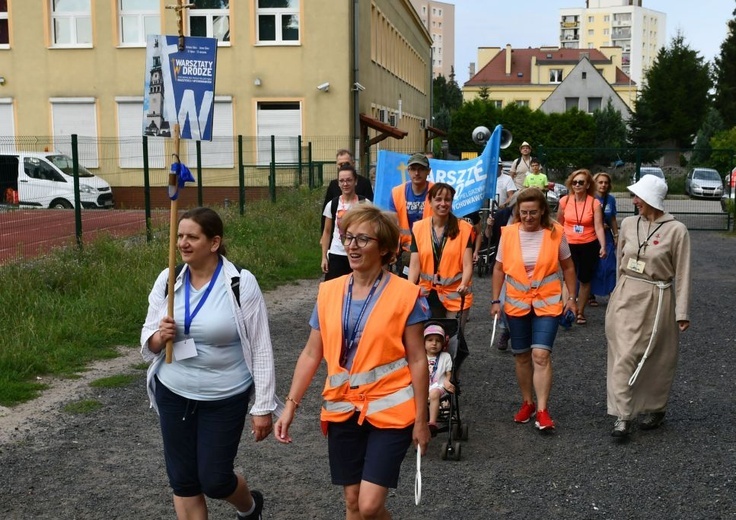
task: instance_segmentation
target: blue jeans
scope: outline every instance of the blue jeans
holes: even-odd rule
[[[198,401],[187,399],[171,391],[157,379],[155,395],[159,413],[167,472],[171,488],[176,496],[190,497],[202,494],[215,499],[224,499],[233,493],[237,486],[237,478],[234,472],[234,461],[244,426],[252,386],[242,394],[216,401]]]
[[[506,318],[509,328],[512,353],[517,354],[522,354],[534,348],[538,348],[551,351],[552,349],[559,325],[559,317],[537,316],[533,310],[529,314],[519,317],[507,315]]]

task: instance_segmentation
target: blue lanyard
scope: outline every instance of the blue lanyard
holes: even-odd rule
[[[222,268],[223,264],[222,258],[220,258],[216,269],[208,285],[199,302],[192,313],[190,315],[190,274],[188,269],[186,270],[184,275],[185,293],[185,319],[184,332],[186,336],[189,336],[189,331],[193,320],[207,299]]]
[[[355,340],[365,312],[368,307],[369,303],[373,296],[382,279],[383,272],[382,270],[374,283],[367,297],[364,301],[348,341],[348,330],[350,318],[350,312],[352,300],[352,294],[354,279],[351,275],[348,287],[348,292],[343,317],[343,353],[341,357],[341,365],[344,366],[347,361],[349,354],[355,346]]]

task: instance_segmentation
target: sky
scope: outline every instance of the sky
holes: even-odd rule
[[[442,0],[455,6],[455,66],[456,80],[461,87],[468,79],[468,64],[477,61],[477,47],[503,47],[508,43],[514,48],[536,47],[559,44],[559,8],[585,7],[585,0]],[[642,0],[642,7],[665,13],[667,34],[666,43],[669,44],[678,31],[682,32],[689,47],[698,52],[705,60],[710,61],[720,53],[720,47],[727,35],[727,22],[733,18],[736,0]]]

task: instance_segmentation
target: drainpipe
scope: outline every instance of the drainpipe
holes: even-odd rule
[[[353,70],[351,88],[353,95],[353,130],[355,146],[354,153],[359,160],[362,161],[361,153],[360,132],[360,117],[359,96],[360,92],[355,86],[359,81],[359,0],[353,0],[353,25],[352,29],[353,37]],[[367,176],[368,166],[361,162],[359,165]]]

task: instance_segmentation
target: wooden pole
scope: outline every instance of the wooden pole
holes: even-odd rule
[[[179,167],[172,166],[169,176],[168,188],[170,200],[170,223],[168,268],[169,266],[168,281],[168,290],[167,313],[169,317],[174,318],[174,295],[177,242],[178,226],[178,179]],[[184,51],[184,34],[183,9],[190,7],[190,4],[184,5],[182,0],[177,0],[177,4],[174,8],[177,16],[178,38],[179,51]],[[180,164],[180,128],[178,118],[173,128],[174,133],[173,154],[176,164]],[[171,363],[173,359],[173,339],[166,342],[165,357],[166,363]]]

